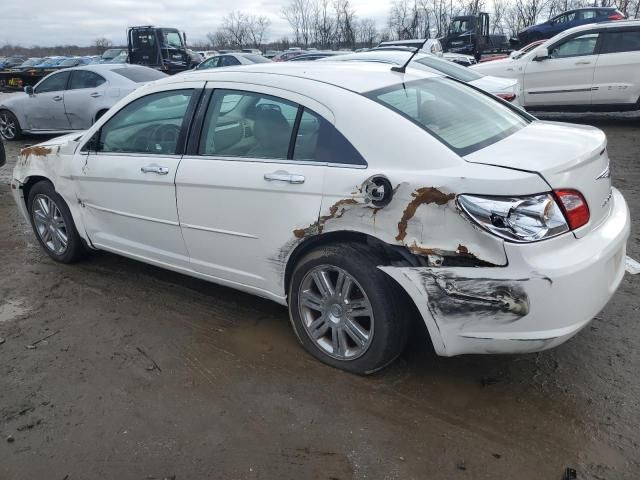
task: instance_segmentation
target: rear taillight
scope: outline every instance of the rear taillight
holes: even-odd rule
[[[562,189],[553,191],[565,216],[571,230],[575,230],[585,225],[589,222],[590,216],[589,208],[585,199],[581,193],[576,190],[566,189]]]
[[[625,19],[625,16],[622,14],[618,12],[615,12],[608,16],[609,21],[610,20],[621,20]]]
[[[516,94],[514,93],[496,93],[496,97],[497,96],[509,102],[511,102],[516,98]]]

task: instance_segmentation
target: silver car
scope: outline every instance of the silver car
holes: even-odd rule
[[[196,68],[198,70],[203,70],[215,68],[242,65],[250,65],[258,63],[269,63],[272,61],[260,55],[249,53],[240,53],[229,53],[217,55],[211,57],[199,64]]]
[[[56,134],[84,130],[88,128],[117,102],[142,85],[166,76],[165,74],[147,67],[123,64],[98,64],[66,69],[52,73],[43,79],[34,87],[25,87],[25,92],[0,96],[0,135],[8,140],[18,139],[23,133],[38,134]]]

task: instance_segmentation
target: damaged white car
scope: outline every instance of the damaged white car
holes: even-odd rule
[[[299,340],[310,353],[325,363],[356,373],[371,373],[389,364],[403,351],[414,317],[421,316],[438,355],[533,352],[553,347],[575,335],[604,307],[622,280],[630,220],[626,201],[611,185],[605,135],[596,128],[540,121],[498,99],[454,80],[416,70],[394,71],[384,64],[320,63],[262,65],[187,73],[142,87],[114,107],[85,133],[65,136],[23,150],[13,173],[12,189],[18,206],[29,220],[42,247],[58,262],[74,262],[90,249],[105,250],[265,297],[289,307],[291,322]]]

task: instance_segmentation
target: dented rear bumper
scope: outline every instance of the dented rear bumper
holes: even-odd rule
[[[528,244],[505,243],[508,265],[504,267],[475,268],[459,267],[450,268],[408,267],[379,267],[398,282],[414,300],[427,326],[437,354],[445,356],[473,353],[520,353],[540,351],[557,346],[577,334],[607,304],[622,280],[625,270],[626,243],[630,230],[629,211],[623,196],[614,188],[612,197],[613,205],[609,218],[596,229],[580,239],[568,234],[551,240]]]

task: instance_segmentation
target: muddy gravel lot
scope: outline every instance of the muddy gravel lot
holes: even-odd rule
[[[39,249],[28,224],[18,215],[8,191],[9,166],[0,169],[0,366],[0,479],[281,479],[562,479],[566,467],[576,468],[579,479],[640,479],[640,275],[626,275],[616,296],[585,330],[566,344],[549,352],[517,356],[470,356],[442,359],[434,355],[423,332],[415,333],[405,354],[392,367],[371,377],[358,377],[321,365],[299,348],[284,308],[264,300],[109,254],[97,253],[74,267],[56,264]],[[615,185],[622,190],[631,208],[633,225],[627,253],[640,259],[640,119],[581,116],[572,121],[594,124],[607,131]],[[7,144],[12,158],[20,146],[39,139],[29,138]]]

